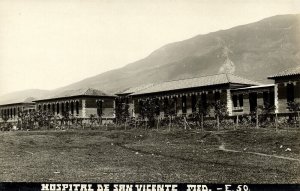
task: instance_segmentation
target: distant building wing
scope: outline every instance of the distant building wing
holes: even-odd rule
[[[139,91],[137,91],[131,94],[132,95],[148,94],[151,93],[162,92],[174,90],[184,89],[189,88],[202,87],[215,85],[224,84],[231,84],[229,83],[235,84],[256,85],[261,85],[260,83],[256,82],[231,74],[218,74],[214,75],[206,76],[195,78],[186,79],[169,81],[155,84],[152,85]]]
[[[268,77],[270,79],[274,79],[280,77],[291,76],[296,75],[300,75],[300,66],[295,68],[290,68],[288,69],[273,75]]]

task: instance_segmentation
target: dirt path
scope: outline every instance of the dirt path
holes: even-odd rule
[[[219,150],[226,152],[239,153],[244,153],[256,155],[267,157],[277,158],[287,160],[293,161],[297,161],[300,162],[300,159],[295,158],[287,157],[276,155],[271,155],[262,153],[254,152],[248,152],[236,150],[231,149],[227,149],[225,148],[225,144],[221,139],[216,133],[212,132],[213,135],[217,138],[220,143]]]

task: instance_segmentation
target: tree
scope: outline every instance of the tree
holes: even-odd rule
[[[262,106],[261,105],[257,106],[256,112],[260,112],[260,114],[258,118],[258,122],[261,124],[265,123],[265,125],[268,121],[268,117],[275,112],[275,106],[268,103]],[[258,114],[257,115],[258,117]]]
[[[209,109],[210,107],[200,99],[198,99],[196,103],[196,113],[198,116],[199,121],[201,124],[201,129],[204,130],[204,116],[205,116],[209,113]]]
[[[18,114],[18,124],[21,130],[22,129],[23,129],[25,125],[25,121],[26,113],[23,111],[19,111]]]
[[[144,120],[145,118],[147,122],[148,120],[148,124],[150,127],[154,127],[155,125],[155,119],[158,107],[157,102],[155,99],[147,99],[142,101],[142,107],[140,109],[140,114]]]
[[[214,112],[217,119],[217,127],[219,131],[220,123],[220,119],[221,121],[224,117],[228,116],[228,112],[227,109],[226,104],[219,100],[217,100],[214,105]]]
[[[97,119],[96,115],[92,114],[89,116],[90,128],[94,127],[93,126],[93,125],[97,120]]]
[[[300,103],[298,102],[288,102],[288,107],[286,107],[290,110],[289,111],[295,114],[295,118],[297,113],[299,124],[299,128],[300,126]]]
[[[83,120],[85,119],[81,118],[76,118],[76,123],[78,126],[79,124],[82,129],[83,127]]]
[[[116,123],[118,124],[122,124],[126,123],[127,120],[130,116],[129,110],[129,106],[128,101],[126,97],[124,98],[125,97],[120,97],[116,99],[116,106],[115,110],[116,118]]]
[[[70,127],[70,120],[71,122],[70,113],[67,111],[66,111],[62,113],[62,120],[61,118],[62,122],[62,123],[67,124],[68,128]]]
[[[4,125],[6,125],[2,128],[0,129],[7,130],[6,126],[8,125],[7,122],[9,120],[9,116],[6,114],[4,114],[2,118],[3,122],[4,120]]]

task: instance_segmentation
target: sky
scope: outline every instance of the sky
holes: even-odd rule
[[[270,16],[285,14],[300,14],[300,0],[294,0],[168,0],[61,0],[0,0],[0,95],[26,89],[55,89],[110,70],[122,67],[147,56],[155,50],[168,43],[184,40],[194,36],[228,28],[257,21]]]

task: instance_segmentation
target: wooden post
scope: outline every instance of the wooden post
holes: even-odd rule
[[[186,117],[184,117],[184,130],[188,129],[187,128]]]
[[[169,120],[169,132],[171,129],[171,124],[172,120],[170,115]]]
[[[278,116],[276,112],[275,114],[275,123],[276,131],[278,131]]]
[[[237,115],[236,122],[236,128],[234,128],[235,131],[237,127],[238,129],[239,123],[239,115]]]
[[[258,129],[259,128],[258,119],[258,109],[256,109],[256,128]]]
[[[297,111],[298,115],[299,129],[300,127],[300,111]]]
[[[201,114],[201,128],[203,132],[204,130],[204,118],[202,112]]]
[[[157,130],[158,132],[160,119],[158,116],[157,125]]]
[[[125,120],[125,131],[126,129],[127,121],[127,117]]]
[[[220,126],[219,117],[217,114],[217,126],[218,132],[220,130]]]
[[[106,119],[105,123],[106,127],[106,130],[108,130],[107,121],[107,116]]]

